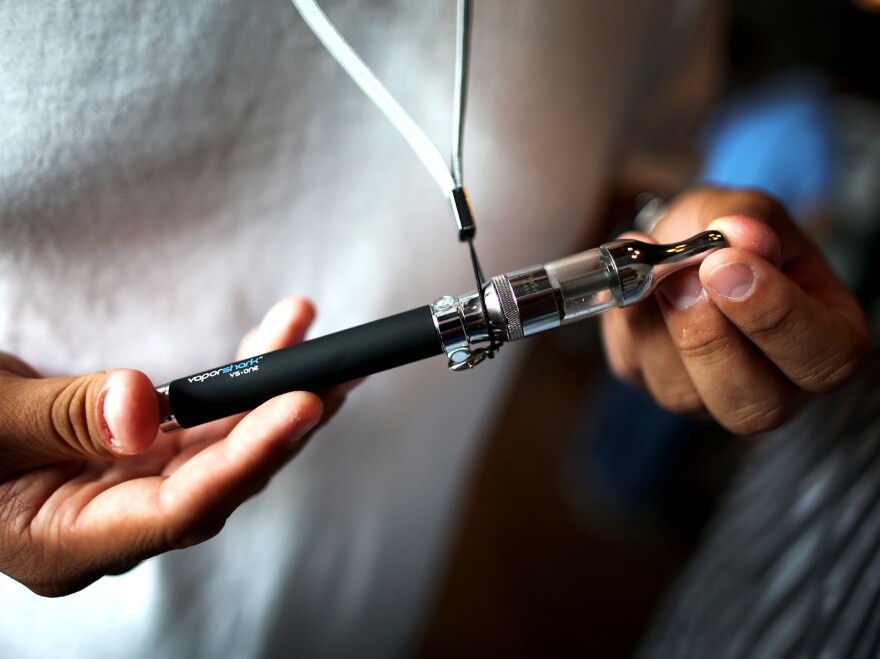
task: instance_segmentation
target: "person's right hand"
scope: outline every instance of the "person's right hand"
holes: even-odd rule
[[[707,256],[700,266],[677,271],[659,283],[654,297],[627,308],[613,310],[602,316],[603,336],[611,370],[620,378],[647,391],[661,407],[680,415],[708,413],[723,426],[738,435],[767,431],[789,420],[807,395],[831,391],[852,377],[862,362],[869,343],[866,320],[854,297],[839,281],[819,251],[776,201],[757,191],[702,187],[684,193],[675,199],[651,236],[641,237],[651,242],[672,243],[708,229],[719,230],[730,245]]]
[[[313,394],[300,392],[281,395],[249,413],[171,435],[158,434],[159,412],[154,386],[143,373],[129,370],[112,370],[78,377],[43,379],[22,361],[10,355],[0,355],[0,570],[40,595],[55,596],[76,592],[106,574],[124,572],[148,557],[201,542],[218,533],[233,510],[256,492],[303,446],[305,436],[322,419],[323,401]],[[272,308],[260,326],[247,335],[240,346],[239,358],[274,350],[300,341],[313,317],[313,309],[303,300],[287,299]],[[324,396],[328,414],[339,406],[346,392],[342,386]]]

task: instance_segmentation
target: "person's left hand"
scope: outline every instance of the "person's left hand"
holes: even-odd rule
[[[611,311],[603,316],[603,336],[611,370],[619,377],[648,391],[662,407],[676,413],[708,412],[721,424],[734,433],[748,434],[771,429],[790,417],[805,392],[818,393],[836,388],[853,375],[867,350],[868,334],[864,315],[851,293],[840,283],[820,254],[777,203],[757,192],[702,188],[675,199],[648,241],[669,244],[708,229],[719,229],[731,246],[708,255],[700,266],[677,272],[661,282],[652,298],[626,309]]]
[[[120,369],[106,374],[60,379],[53,386],[12,355],[0,355],[0,386],[4,423],[0,424],[0,570],[43,596],[60,596],[80,590],[104,575],[126,571],[148,557],[204,541],[218,533],[233,510],[258,491],[302,448],[308,436],[322,417],[326,420],[340,406],[349,386],[343,385],[319,396],[304,392],[288,393],[270,400],[254,411],[169,435],[157,434],[159,407],[151,384],[141,372]],[[244,338],[239,349],[239,359],[300,342],[315,312],[304,300],[291,298],[274,305],[261,324]],[[107,391],[119,390],[120,408],[109,412],[110,401],[103,402],[105,419],[115,414],[125,437],[141,437],[139,447],[115,446],[111,452],[94,441],[84,428],[94,426],[95,406],[89,393],[66,396],[65,391],[86,392],[103,377],[114,382]],[[27,391],[42,391],[35,404]],[[53,388],[61,392],[53,402]],[[67,430],[56,433],[59,424]]]

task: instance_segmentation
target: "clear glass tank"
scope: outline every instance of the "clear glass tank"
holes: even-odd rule
[[[587,251],[545,264],[544,268],[552,286],[557,292],[557,301],[562,304],[560,323],[565,324],[603,311],[618,305],[611,291],[617,279],[615,273],[607,267],[607,262],[600,249],[592,249]]]

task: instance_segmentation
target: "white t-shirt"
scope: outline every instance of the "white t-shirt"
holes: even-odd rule
[[[466,248],[458,242],[447,201],[402,139],[325,52],[287,1],[279,0],[153,0],[59,3],[42,0],[4,4],[0,11],[0,132],[0,349],[15,353],[49,376],[123,366],[143,369],[157,384],[229,360],[241,335],[279,298],[294,293],[314,299],[320,313],[311,335],[324,334],[473,288]],[[500,358],[465,375],[448,373],[442,357],[374,376],[352,396],[344,409],[266,489],[235,514],[218,537],[197,547],[165,555],[60,600],[40,599],[12,580],[0,577],[0,656],[132,657],[393,656],[407,652],[427,609],[463,485],[496,399],[522,347],[509,344]],[[478,244],[485,271],[496,273],[564,256],[589,222],[608,170],[650,94],[660,85],[696,11],[688,0],[484,1],[475,3],[464,172],[478,223]],[[328,15],[393,93],[444,150],[450,148],[455,2],[327,0]]]

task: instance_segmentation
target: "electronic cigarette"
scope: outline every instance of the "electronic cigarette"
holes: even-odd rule
[[[708,231],[676,244],[659,245],[633,240],[616,241],[553,262],[493,277],[479,290],[455,298],[447,295],[428,305],[279,350],[200,372],[158,387],[162,416],[161,429],[166,432],[193,426],[249,410],[282,393],[299,390],[316,391],[419,360],[445,353],[452,371],[472,368],[487,355],[487,347],[517,340],[618,307],[627,307],[647,297],[664,277],[681,268],[698,264],[711,251],[728,245],[720,232]]]

